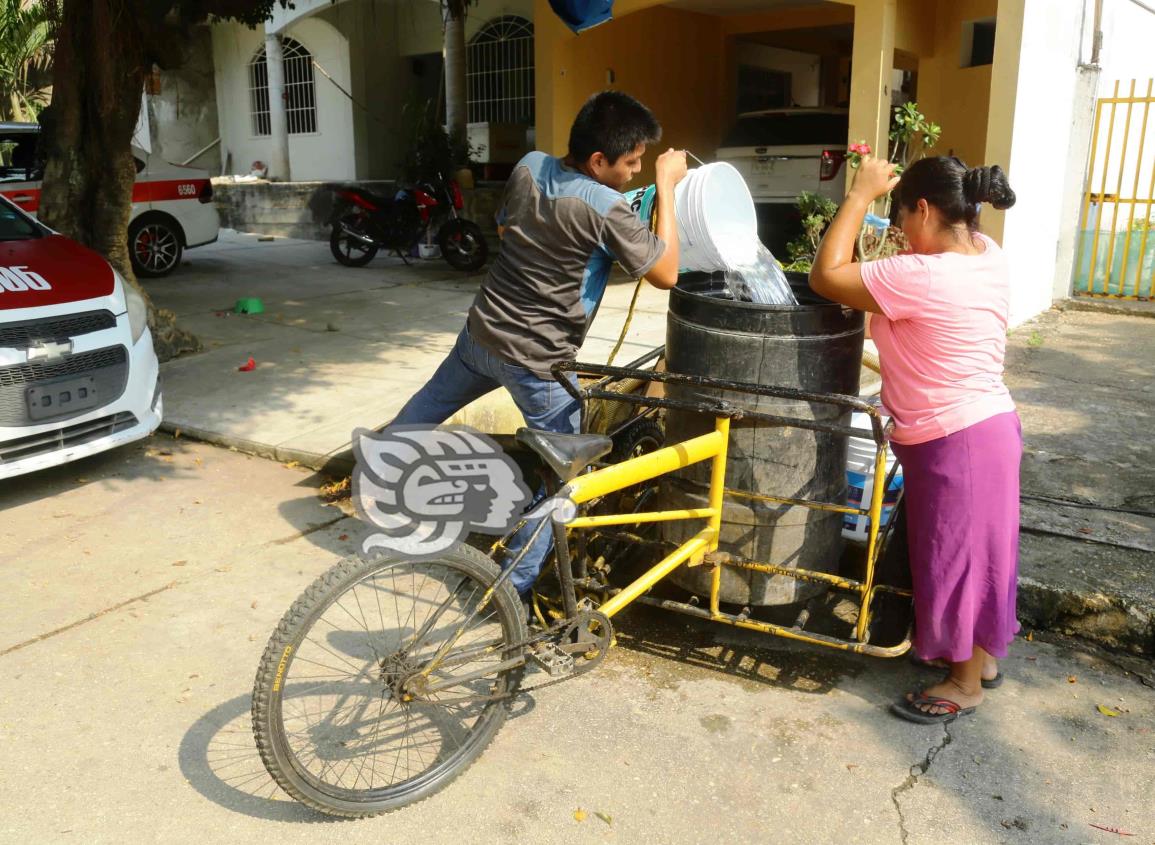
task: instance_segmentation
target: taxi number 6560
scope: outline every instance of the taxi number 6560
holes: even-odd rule
[[[177,191],[179,196],[194,196],[198,193],[195,184],[181,184],[177,186]]]

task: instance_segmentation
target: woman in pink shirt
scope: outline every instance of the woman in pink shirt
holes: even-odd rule
[[[949,663],[946,679],[891,706],[896,715],[920,723],[944,722],[975,711],[987,690],[1002,682],[997,666],[1018,628],[1015,612],[1018,553],[1021,429],[1015,406],[1002,378],[1010,296],[1009,270],[1000,247],[977,230],[980,203],[1008,209],[1016,199],[1000,167],[967,169],[956,157],[923,158],[897,178],[888,161],[865,157],[850,192],[821,243],[810,277],[811,288],[829,299],[870,313],[870,330],[880,353],[883,404],[894,417],[893,449],[903,466],[915,611],[915,651],[923,660]],[[872,202],[894,189],[899,222],[912,252],[864,264],[854,262],[854,243]]]

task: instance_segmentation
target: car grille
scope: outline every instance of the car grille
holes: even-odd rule
[[[130,428],[137,424],[137,418],[131,412],[122,412],[117,414],[8,441],[0,442],[0,464],[9,463],[66,448],[90,442]]]
[[[26,349],[35,341],[63,341],[76,336],[116,327],[116,318],[110,311],[100,310],[59,317],[43,318],[8,324],[0,324],[0,348]]]
[[[27,387],[62,378],[91,375],[94,379],[101,405],[107,405],[120,397],[126,386],[128,375],[128,352],[123,345],[70,355],[56,362],[33,362],[0,368],[0,426],[19,426],[43,423],[28,418],[25,394]],[[62,415],[61,419],[92,412],[91,408]]]

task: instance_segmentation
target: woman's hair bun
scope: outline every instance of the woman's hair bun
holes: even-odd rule
[[[963,176],[962,184],[964,197],[970,204],[988,203],[997,209],[1007,209],[1015,204],[1016,197],[1001,167],[995,166],[968,169]]]

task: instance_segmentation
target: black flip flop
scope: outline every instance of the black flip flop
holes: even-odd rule
[[[981,680],[981,687],[989,690],[999,688],[1004,682],[1004,675],[1000,670],[994,678]]]
[[[891,712],[908,721],[921,724],[939,724],[952,722],[962,716],[975,713],[976,707],[969,707],[965,708],[952,700],[938,697],[928,697],[920,692],[911,700],[904,699],[891,705]],[[932,706],[944,709],[948,712],[934,714],[928,713],[920,709],[920,705]]]

